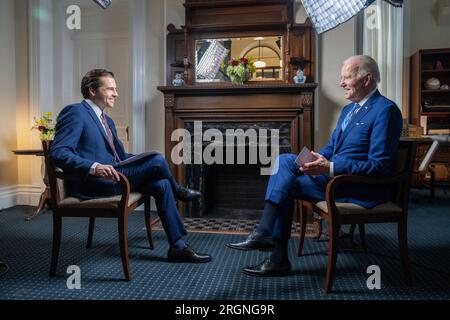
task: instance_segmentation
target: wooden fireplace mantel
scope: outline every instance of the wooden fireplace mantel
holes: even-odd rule
[[[295,84],[277,83],[261,83],[237,85],[229,83],[219,83],[217,84],[201,84],[177,86],[159,86],[158,89],[166,95],[170,94],[177,95],[205,95],[228,94],[250,94],[261,93],[265,94],[278,93],[295,93],[313,91],[317,87],[316,83]]]
[[[291,132],[291,153],[298,153],[304,145],[313,150],[314,146],[314,92],[317,84],[313,83],[301,84],[287,84],[283,83],[231,85],[223,83],[219,84],[205,84],[187,85],[178,87],[172,86],[159,86],[158,88],[164,95],[165,119],[165,153],[173,173],[177,180],[183,183],[185,179],[183,165],[176,166],[169,160],[172,150],[179,142],[170,140],[173,131],[180,128],[185,128],[185,123],[195,121],[229,123],[248,123],[281,122],[290,124]]]

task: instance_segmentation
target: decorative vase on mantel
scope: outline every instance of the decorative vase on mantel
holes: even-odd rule
[[[235,75],[230,75],[230,79],[232,83],[233,84],[237,85],[241,85],[250,80],[251,78],[251,73],[247,70],[244,74],[243,76]]]

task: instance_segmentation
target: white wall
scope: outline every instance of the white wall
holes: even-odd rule
[[[411,12],[411,36],[410,55],[411,55],[420,49],[445,48],[450,48],[450,25],[438,25],[434,16],[434,8],[436,1],[434,0],[410,0]]]
[[[17,173],[17,161],[16,156],[11,153],[11,150],[16,149],[17,145],[16,130],[16,114],[15,110],[16,106],[16,67],[15,30],[15,0],[2,0],[0,4],[0,96],[0,198],[2,195],[2,188],[17,184],[18,180]]]
[[[169,24],[174,24],[179,29],[181,25],[185,25],[185,7],[183,6],[184,2],[184,0],[165,0],[165,14],[166,26]]]
[[[15,29],[16,67],[16,104],[15,108],[16,114],[17,149],[31,149],[33,138],[38,140],[39,133],[35,131],[31,132],[30,128],[32,124],[30,120],[29,99],[29,84],[28,69],[29,65],[28,52],[28,18],[27,11],[28,9],[27,0],[17,0],[15,8]],[[22,186],[31,184],[31,163],[41,160],[33,156],[17,156],[18,184]]]
[[[163,94],[157,90],[157,86],[165,85],[166,81],[166,46],[167,24],[173,24],[178,28],[185,23],[185,9],[183,5],[184,0],[152,0],[147,3],[148,28],[147,57],[148,61],[147,70],[147,78],[148,88],[146,102],[146,149],[158,151],[164,154],[165,144],[165,115]]]
[[[146,101],[146,144],[147,150],[152,150],[164,153],[164,142],[165,128],[164,123],[165,119],[164,110],[164,101],[163,94],[157,90],[157,86],[165,85],[165,63],[166,23],[165,15],[167,11],[165,2],[164,0],[152,0],[147,3],[148,30],[147,53],[148,64],[147,67],[147,79],[148,89]]]
[[[319,36],[318,64],[319,72],[316,80],[319,84],[318,91],[318,102],[316,105],[316,119],[315,127],[316,133],[315,148],[318,150],[326,144],[334,128],[343,106],[349,103],[344,97],[343,90],[339,86],[340,74],[342,63],[348,57],[356,54],[356,16],[342,25]]]

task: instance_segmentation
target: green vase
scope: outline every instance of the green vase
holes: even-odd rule
[[[232,75],[231,74],[230,79],[232,83],[237,85],[241,85],[245,82],[249,80],[251,77],[251,76],[250,72],[246,71],[244,75],[244,76],[241,77],[237,75]]]

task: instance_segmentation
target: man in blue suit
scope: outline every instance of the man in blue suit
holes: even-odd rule
[[[271,256],[258,265],[242,269],[245,274],[259,276],[288,275],[291,269],[288,257],[288,241],[290,237],[295,198],[318,202],[325,200],[325,191],[327,183],[334,175],[347,174],[370,176],[390,176],[395,158],[402,127],[402,115],[395,103],[381,95],[377,88],[377,83],[381,80],[377,63],[369,56],[353,56],[343,62],[340,85],[344,90],[345,98],[351,101],[342,111],[328,144],[318,153],[312,152],[318,159],[299,167],[295,162],[296,154],[281,154],[278,159],[278,170],[271,175],[266,192],[264,211],[258,228],[242,242],[227,244],[231,249],[248,250],[273,248]],[[384,187],[375,187],[363,189],[357,186],[351,186],[337,193],[337,202],[351,202],[369,209],[392,198],[394,192]]]
[[[113,120],[104,113],[106,109],[114,107],[115,101],[118,96],[116,84],[113,72],[101,69],[96,69],[88,72],[83,78],[81,84],[81,91],[85,100],[80,103],[67,106],[61,112],[58,117],[55,136],[50,153],[51,159],[66,172],[78,175],[82,179],[78,182],[74,182],[69,185],[69,195],[84,199],[114,196],[122,192],[116,183],[120,178],[117,172],[121,172],[129,179],[131,190],[154,196],[161,221],[170,245],[168,256],[169,260],[188,262],[207,262],[212,259],[209,255],[197,253],[184,243],[183,236],[187,234],[176,206],[176,199],[184,201],[190,201],[199,197],[199,192],[179,186],[172,176],[167,163],[162,155],[155,152],[130,163],[120,165],[120,162],[134,156],[125,152],[122,142],[118,138]]]

